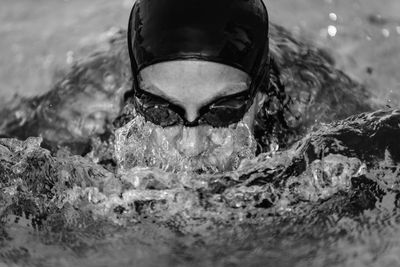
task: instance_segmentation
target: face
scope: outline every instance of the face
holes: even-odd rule
[[[161,127],[148,122],[137,121],[142,129],[142,136],[147,135],[145,139],[140,141],[132,140],[137,150],[138,143],[147,143],[143,151],[143,157],[146,153],[151,156],[146,160],[147,164],[163,168],[167,166],[175,170],[208,171],[222,171],[236,168],[242,158],[251,156],[255,151],[255,142],[252,132],[254,119],[260,104],[260,95],[257,95],[252,106],[248,110],[240,121],[224,127],[215,127],[205,124],[201,124],[194,127],[187,127],[181,124],[165,127]],[[169,102],[181,109],[185,120],[189,123],[196,121],[201,115],[202,108],[221,99],[229,99],[229,96],[247,92],[251,82],[250,77],[244,72],[238,69],[218,63],[203,61],[185,61],[173,61],[156,64],[143,69],[139,76],[139,85],[142,90]]]

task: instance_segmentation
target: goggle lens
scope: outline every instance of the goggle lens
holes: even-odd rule
[[[143,93],[135,97],[135,105],[137,110],[146,120],[151,122],[162,127],[167,127],[177,125],[183,123],[182,117],[170,108],[170,103],[164,99],[154,96],[150,94]]]
[[[204,123],[209,124],[215,127],[225,127],[229,125],[240,121],[243,117],[247,111],[249,106],[250,97],[246,94],[247,95],[238,95],[227,98],[224,98],[206,107],[206,110],[201,110],[201,114],[204,114],[200,117],[200,121]]]
[[[151,94],[146,92],[142,92],[135,97],[137,110],[146,120],[162,127],[168,127],[178,125],[188,125],[193,126],[207,124],[216,127],[226,127],[241,120],[249,108],[251,100],[250,94],[247,91],[242,93],[231,96],[225,97],[211,104],[204,107],[200,110],[200,116],[194,123],[187,122],[184,116],[185,111],[181,108],[160,97]]]

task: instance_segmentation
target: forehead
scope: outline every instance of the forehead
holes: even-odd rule
[[[194,60],[179,60],[160,63],[152,65],[142,70],[139,74],[139,82],[142,89],[163,97],[177,104],[185,105],[199,106],[214,100],[220,97],[242,92],[248,89],[251,81],[249,75],[242,71],[233,67],[213,62]]]

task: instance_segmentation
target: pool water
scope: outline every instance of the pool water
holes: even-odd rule
[[[300,137],[298,142],[284,149],[273,149],[241,164],[238,170],[217,174],[196,174],[185,172],[169,172],[154,168],[135,167],[120,169],[99,158],[121,145],[120,140],[110,144],[101,142],[94,152],[82,157],[63,150],[49,152],[40,146],[43,138],[32,137],[24,141],[0,139],[0,171],[1,175],[0,208],[0,261],[7,266],[399,266],[399,172],[400,148],[397,140],[400,135],[400,112],[394,109],[383,111],[356,116],[328,124],[319,124]],[[109,48],[104,40],[116,33],[116,29],[104,32],[111,27],[125,25],[129,1],[75,1],[20,1],[1,0],[9,8],[0,10],[2,21],[8,21],[0,29],[5,35],[0,44],[3,56],[0,79],[4,97],[9,97],[15,92],[28,96],[42,93],[51,87],[52,79],[61,79],[79,55],[87,55],[94,48],[104,51]],[[397,108],[399,99],[399,82],[397,73],[400,32],[399,2],[387,0],[384,5],[372,0],[356,1],[304,1],[279,1],[269,3],[271,20],[288,28],[298,38],[327,49],[334,56],[338,67],[360,82],[373,94],[372,104]],[[52,120],[48,110],[57,112],[80,103],[65,93],[66,102],[44,103],[43,116]],[[81,129],[74,136],[84,136],[104,129],[88,125],[95,117],[70,129]],[[344,110],[325,111],[324,119],[336,119],[335,114],[349,115],[350,110],[362,110],[353,105]],[[105,75],[104,82],[117,96],[121,94],[116,88],[126,86]],[[42,135],[68,140],[68,133],[56,130]],[[97,103],[110,104],[107,93],[95,95]],[[24,133],[26,138],[35,128],[52,129],[49,125],[28,125],[33,130]],[[345,79],[338,84],[337,91],[355,89],[339,87],[349,84]],[[323,83],[318,76],[311,78],[317,88]],[[30,102],[22,102],[21,110],[31,110]],[[111,65],[120,71],[126,67],[112,61]],[[80,98],[81,104],[89,101],[91,93]],[[297,82],[286,79],[289,89]],[[77,152],[84,139],[78,139]],[[328,66],[328,77],[340,74],[330,72]],[[31,118],[26,114],[16,114],[23,118]],[[94,105],[89,108],[97,112],[99,108]],[[72,113],[60,114],[70,119]],[[278,42],[271,45],[276,49]]]
[[[294,146],[289,149],[262,154],[240,166],[236,171],[213,174],[196,174],[185,172],[168,172],[152,168],[135,167],[114,172],[86,158],[65,153],[51,154],[40,146],[42,138],[29,138],[25,141],[10,139],[0,139],[2,180],[1,201],[1,261],[11,266],[265,266],[396,266],[399,262],[398,253],[399,243],[398,239],[399,171],[398,165],[400,147],[396,138],[400,133],[400,111],[387,110],[353,117],[347,120],[324,126],[303,138]]]

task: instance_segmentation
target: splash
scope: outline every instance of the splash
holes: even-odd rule
[[[184,155],[178,151],[166,136],[167,136],[166,130],[151,123],[147,122],[140,116],[136,116],[132,121],[116,131],[115,153],[120,169],[125,170],[139,166],[155,167],[165,171],[176,172],[196,172],[201,173],[206,172],[215,173],[234,169],[238,168],[243,159],[250,159],[255,157],[256,145],[256,141],[248,126],[242,122],[228,128],[220,129],[210,127],[205,134],[208,136],[212,145],[199,156],[191,157]],[[155,145],[154,139],[158,139]]]
[[[291,148],[283,151],[273,151],[245,160],[233,171],[211,174],[199,174],[187,172],[170,172],[152,167],[139,167],[137,159],[130,161],[116,173],[106,170],[100,165],[80,156],[62,155],[55,156],[40,147],[41,138],[31,138],[23,142],[13,139],[0,139],[1,201],[0,217],[3,240],[0,246],[0,255],[6,263],[21,265],[71,265],[76,262],[80,266],[93,265],[98,262],[124,266],[142,257],[152,263],[160,257],[167,259],[175,258],[186,263],[200,262],[200,266],[211,266],[218,259],[229,261],[233,256],[257,265],[286,257],[291,250],[291,267],[297,257],[308,263],[310,253],[336,256],[351,253],[339,246],[350,248],[356,243],[362,252],[371,248],[369,234],[383,235],[390,243],[388,253],[398,247],[399,170],[399,146],[396,138],[400,133],[400,111],[382,111],[353,117],[347,120],[320,127],[303,138]],[[155,265],[176,266],[176,262],[166,263],[162,260]],[[146,136],[149,132],[139,131],[142,124],[136,124],[138,132]],[[318,245],[338,239],[327,247]],[[384,239],[373,239],[388,245]],[[243,259],[243,251],[251,256]],[[324,263],[330,260],[323,257]]]

